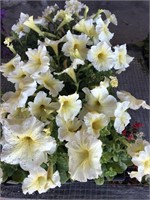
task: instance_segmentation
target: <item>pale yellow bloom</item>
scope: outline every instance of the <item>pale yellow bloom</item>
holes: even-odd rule
[[[73,14],[78,14],[82,9],[86,7],[85,4],[82,3],[77,0],[69,0],[65,2],[65,9],[69,12]]]
[[[41,36],[43,36],[43,33],[40,29],[35,23],[33,19],[33,16],[30,16],[23,24],[36,32]]]
[[[50,58],[47,51],[46,47],[44,45],[40,45],[39,44],[38,49],[30,49],[30,47],[26,53],[26,56],[27,54],[29,60],[28,61],[23,67],[23,70],[28,73],[32,75],[35,74],[40,73],[44,73],[48,71],[50,63]]]
[[[113,87],[118,87],[118,81],[117,77],[111,76],[109,76],[110,80],[110,85]]]
[[[92,48],[88,51],[87,58],[93,65],[96,70],[101,71],[106,71],[110,70],[113,67],[114,63],[113,65],[112,54],[111,47],[105,42],[100,42],[96,45],[91,47]]]
[[[134,143],[132,143],[128,146],[127,150],[128,154],[132,157],[137,156],[139,156],[140,151],[144,151],[145,146],[149,144],[147,141],[140,138],[137,138]]]
[[[76,58],[78,58],[82,60],[84,60],[86,57],[88,48],[87,50],[86,46],[88,39],[88,38],[85,34],[77,35],[73,34],[69,31],[68,31],[66,36],[67,42],[63,45],[62,50],[64,52],[65,56],[69,56],[70,57],[72,61]]]
[[[64,140],[68,141],[72,140],[73,136],[75,135],[77,131],[81,126],[82,124],[80,120],[77,120],[79,119],[75,117],[74,120],[69,120],[65,121],[64,119],[59,116],[57,116],[56,119],[57,126],[59,127],[58,130],[58,137],[60,141],[64,141]]]
[[[20,66],[21,60],[21,58],[18,54],[8,62],[4,64],[3,63],[0,67],[0,71],[4,73],[2,74],[6,77],[11,73],[15,71],[17,66]]]
[[[43,193],[47,191],[51,188],[55,188],[57,186],[61,187],[59,186],[61,185],[60,180],[59,172],[57,171],[54,173],[50,173],[44,169],[40,167],[35,166],[34,165],[32,169],[30,169],[30,173],[27,178],[24,179],[22,187],[23,193],[26,194],[28,193],[31,194],[36,191],[38,191],[39,194]]]
[[[2,150],[1,160],[7,163],[12,164],[20,164],[23,169],[27,169],[30,165],[34,163],[37,165],[39,165],[47,161],[47,153],[51,154],[55,152],[56,148],[56,144],[55,139],[49,136],[46,136],[42,134],[43,129],[45,125],[34,117],[29,117],[20,124],[10,124],[6,121],[4,125],[3,126],[3,134],[6,142],[4,144]]]
[[[19,37],[20,38],[25,35],[27,34],[25,33],[27,33],[31,30],[23,23],[29,19],[29,15],[27,14],[25,14],[21,12],[20,16],[19,21],[18,23],[13,25],[12,28],[12,29]]]
[[[28,105],[29,105],[29,109],[32,115],[33,115],[42,121],[44,121],[50,118],[50,114],[55,111],[55,108],[53,107],[53,103],[49,103],[51,102],[51,98],[48,98],[46,93],[42,91],[41,91],[37,93],[35,98],[33,102],[29,102]]]
[[[121,72],[126,70],[127,66],[128,68],[130,63],[134,58],[129,56],[127,53],[126,44],[123,45],[114,47],[115,51],[113,55],[114,65],[114,69],[118,70],[117,73],[121,73]]]
[[[143,151],[140,151],[138,156],[134,156],[132,159],[132,162],[138,167],[138,171],[136,172],[137,171],[133,171],[130,173],[129,174],[131,178],[135,178],[133,177],[137,178],[138,181],[141,182],[143,176],[148,175],[150,175],[150,144],[149,144],[145,146]]]
[[[96,137],[98,138],[100,134],[100,130],[101,130],[108,125],[108,124],[110,120],[110,119],[103,114],[100,114],[96,112],[88,112],[84,117],[84,121],[87,128],[87,132],[88,134],[92,134]]]
[[[50,72],[50,71],[45,72],[47,73],[43,73],[39,75],[36,77],[35,78],[39,84],[44,86],[45,88],[49,90],[49,94],[53,96],[53,97],[57,96],[64,86],[63,81],[58,80],[60,79],[55,79],[51,73]]]
[[[57,20],[62,21],[59,25],[57,29],[58,30],[66,24],[73,20],[72,15],[71,13],[66,10],[60,10],[56,12],[58,13],[54,16],[53,20],[54,24]]]
[[[110,44],[109,40],[110,41],[113,37],[114,35],[115,34],[110,32],[108,27],[110,23],[110,20],[108,19],[104,21],[102,20],[101,15],[96,21],[96,31],[98,35],[100,41],[102,42],[106,42],[108,44]]]
[[[79,98],[79,95],[76,93],[74,93],[74,94],[66,96],[60,96],[58,97],[60,105],[60,107],[58,111],[57,111],[60,117],[64,118],[65,121],[69,120],[73,120],[77,115],[79,112],[82,106],[81,100],[77,99]]]
[[[89,179],[94,179],[99,177],[102,173],[101,167],[100,160],[102,153],[102,142],[91,135],[88,135],[88,137],[87,137],[87,133],[82,131],[83,132],[80,131],[76,133],[72,139],[72,140],[67,143],[66,146],[68,148],[69,162],[69,172],[71,176],[72,179],[75,180],[82,182],[86,182]]]
[[[131,117],[127,112],[126,110],[129,108],[129,102],[127,101],[125,101],[121,103],[119,102],[117,103],[117,107],[114,113],[115,118],[114,127],[115,128],[117,132],[121,134],[122,132],[129,123],[131,118]]]
[[[80,23],[77,23],[74,27],[74,29],[80,32],[84,33],[91,38],[95,38],[96,39],[98,38],[98,34],[96,33],[95,26],[94,27],[93,22],[94,24],[93,19],[86,19],[88,20],[83,19],[78,22]]]
[[[86,95],[86,99],[87,103],[85,105],[86,109],[91,112],[95,111],[96,112],[105,114],[108,117],[114,117],[114,112],[116,108],[117,104],[117,100],[111,95],[109,95],[107,88],[103,86],[98,86],[96,87],[90,91],[88,88],[83,88],[83,90]]]
[[[140,108],[141,107],[144,109],[148,109],[148,110],[150,109],[150,105],[146,104],[146,101],[141,99],[136,99],[134,96],[130,95],[132,94],[126,91],[117,91],[117,95],[120,100],[123,101],[128,101],[130,102],[129,107],[134,110],[136,110]]]

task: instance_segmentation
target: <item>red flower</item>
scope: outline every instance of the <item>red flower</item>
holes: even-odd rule
[[[141,124],[143,123],[135,122],[137,123],[133,124],[133,128],[137,129],[145,125]]]
[[[126,136],[126,132],[127,133],[125,128],[122,132],[122,135]]]
[[[127,139],[128,139],[128,141],[134,140],[135,139],[133,134],[130,134]]]

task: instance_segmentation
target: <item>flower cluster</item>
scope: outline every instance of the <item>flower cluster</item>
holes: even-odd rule
[[[126,70],[133,58],[127,54],[126,44],[112,47],[110,41],[114,34],[110,32],[109,27],[110,22],[117,26],[117,20],[114,14],[107,10],[100,9],[94,15],[88,15],[89,8],[85,5],[77,0],[70,0],[65,2],[65,9],[59,9],[58,5],[48,6],[39,18],[35,19],[27,14],[21,13],[18,23],[12,26],[12,36],[5,38],[5,44],[15,55],[10,61],[1,65],[0,70],[7,79],[15,85],[15,91],[6,92],[2,97],[2,103],[0,109],[0,119],[2,126],[2,136],[1,143],[2,147],[1,162],[1,172],[3,182],[10,180],[22,183],[23,194],[27,193],[31,194],[35,191],[41,193],[45,192],[51,188],[59,187],[68,180],[76,180],[84,183],[90,179],[94,179],[97,184],[102,184],[105,179],[109,180],[126,170],[128,166],[134,164],[138,166],[138,172],[131,172],[130,177],[136,177],[140,182],[143,176],[150,174],[149,168],[150,164],[150,144],[146,141],[141,140],[129,141],[122,133],[129,123],[131,118],[127,109],[138,109],[142,107],[146,109],[150,109],[144,100],[137,99],[129,93],[125,91],[118,91],[116,96],[114,88],[117,88],[118,82],[116,75]],[[141,148],[137,150],[139,142],[141,144]]]

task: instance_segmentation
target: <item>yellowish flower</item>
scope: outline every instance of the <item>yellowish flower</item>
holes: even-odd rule
[[[27,178],[24,179],[22,187],[23,193],[26,194],[28,193],[31,194],[36,191],[40,194],[45,192],[51,188],[55,188],[57,186],[61,187],[59,186],[61,185],[60,180],[59,172],[57,170],[55,173],[51,173],[40,167],[35,166],[34,165],[32,169],[30,169],[30,173]]]
[[[57,111],[60,117],[64,118],[65,121],[70,120],[74,120],[75,117],[79,112],[82,106],[81,100],[77,99],[79,98],[79,95],[76,93],[74,93],[74,94],[66,96],[61,96],[57,97],[59,98],[60,107],[58,111]]]
[[[29,59],[27,63],[23,66],[23,70],[32,75],[34,74],[41,73],[46,73],[44,72],[48,71],[49,67],[50,59],[48,55],[48,53],[46,47],[44,45],[40,45],[39,44],[38,49],[28,49],[28,51],[26,53]]]
[[[65,121],[64,119],[59,116],[57,116],[56,119],[57,126],[59,127],[58,130],[58,137],[60,141],[64,141],[64,140],[68,141],[72,140],[73,136],[75,135],[77,131],[81,126],[81,124],[82,124],[80,120],[77,120],[79,119],[75,117],[74,120],[69,120]]]
[[[42,133],[44,126],[45,125],[34,117],[29,117],[20,124],[18,124],[12,125],[7,122],[3,125],[3,134],[6,141],[4,145],[3,144],[1,159],[3,161],[10,164],[20,164],[22,168],[26,170],[26,169],[30,167],[31,164],[34,164],[39,165],[46,161],[47,157],[47,153],[51,154],[55,152],[56,148],[56,144],[55,139],[49,136],[44,136]]]
[[[66,146],[68,148],[69,162],[69,172],[72,179],[75,180],[82,182],[86,182],[89,179],[94,179],[99,177],[102,173],[101,167],[100,160],[102,153],[102,142],[91,135],[88,135],[88,137],[87,137],[87,133],[82,131],[83,132],[80,131],[76,133],[72,139],[72,140],[67,143]]]
[[[144,109],[148,109],[148,110],[150,109],[150,105],[146,104],[146,101],[145,100],[137,99],[133,96],[131,95],[132,94],[126,91],[117,91],[117,95],[120,100],[123,101],[128,101],[130,102],[129,107],[134,110],[136,110],[140,108],[141,107]]]
[[[110,119],[103,114],[101,114],[94,112],[89,112],[85,115],[84,120],[85,124],[87,128],[87,132],[88,134],[92,134],[98,138],[100,134],[100,130],[101,130],[108,125],[108,124],[110,120]]]
[[[6,77],[11,73],[15,71],[17,66],[20,66],[21,60],[21,58],[18,54],[8,62],[4,64],[3,63],[0,67],[0,71],[4,73],[2,74]]]
[[[146,175],[150,175],[150,144],[149,144],[144,147],[144,151],[140,151],[138,156],[136,156],[132,158],[132,162],[138,167],[138,171],[133,171],[130,173],[129,174],[131,178],[135,178],[133,177],[138,178],[136,179],[140,182],[142,181],[142,177]]]
[[[98,38],[98,34],[96,33],[95,28],[93,24],[93,19],[86,19],[88,20],[82,19],[82,20],[78,22],[80,23],[77,23],[74,27],[74,29],[80,32],[84,33],[91,38],[95,38],[96,39]]]
[[[53,103],[49,103],[51,102],[51,98],[48,98],[46,93],[42,91],[41,91],[37,93],[35,98],[34,101],[35,102],[30,102],[28,103],[29,107],[29,109],[32,115],[33,115],[42,121],[44,121],[48,119],[49,117],[50,119],[50,115],[53,111],[54,113],[55,108],[53,107]]]
[[[31,16],[22,24],[28,27],[36,32],[41,36],[43,36],[43,33],[40,29],[35,23],[33,19],[33,16]]]
[[[111,76],[109,76],[110,80],[110,85],[113,87],[118,87],[118,81],[117,77]]]
[[[118,69],[117,73],[121,73],[121,72],[126,70],[127,67],[129,67],[129,63],[135,58],[129,56],[128,54],[127,56],[126,44],[123,45],[114,47],[115,51],[113,57],[114,63],[114,67],[117,71]]]
[[[128,146],[127,150],[128,154],[132,157],[139,156],[139,153],[142,151],[144,151],[144,147],[149,144],[147,141],[140,138],[137,138],[134,143],[132,143]]]
[[[26,35],[26,32],[27,34],[30,30],[25,24],[24,26],[24,22],[28,20],[29,19],[29,15],[27,14],[25,14],[21,12],[20,16],[19,21],[18,23],[13,25],[12,28],[12,29],[19,37],[20,38],[25,35]]]
[[[58,30],[66,24],[73,20],[72,15],[71,13],[66,10],[60,10],[56,12],[58,13],[54,16],[53,21],[54,22],[58,21],[56,20],[62,21],[58,27],[57,30]]]
[[[53,97],[57,96],[64,86],[63,82],[58,79],[55,79],[51,73],[50,72],[50,71],[45,72],[47,73],[43,73],[35,77],[35,78],[39,84],[44,86],[45,88],[49,90],[49,94],[53,96]]]
[[[92,48],[88,51],[87,58],[93,65],[96,70],[101,71],[106,71],[110,70],[113,66],[114,64],[112,58],[112,54],[111,47],[105,42],[100,42],[96,45],[91,47]]]
[[[98,35],[100,41],[102,42],[106,42],[108,44],[110,44],[109,40],[110,41],[113,37],[114,35],[115,34],[110,32],[108,27],[110,23],[110,20],[108,19],[104,21],[102,20],[101,15],[96,21],[96,31]]]
[[[121,103],[119,102],[117,103],[117,107],[114,113],[115,117],[114,128],[115,128],[117,132],[121,134],[122,132],[129,123],[131,118],[131,117],[127,112],[126,110],[129,108],[129,102],[127,101],[125,101]]]
[[[70,57],[72,61],[76,58],[78,58],[82,60],[84,60],[86,57],[88,48],[87,50],[86,46],[88,39],[88,38],[85,34],[77,35],[72,34],[70,31],[68,31],[66,36],[67,42],[63,45],[62,50],[63,51],[65,55]]]
[[[88,88],[83,88],[84,93],[86,94],[86,98],[87,102],[85,105],[86,109],[91,112],[95,111],[96,112],[105,114],[108,117],[114,117],[114,113],[117,106],[117,100],[111,95],[109,95],[107,88],[103,86],[98,86],[96,87],[90,91]]]

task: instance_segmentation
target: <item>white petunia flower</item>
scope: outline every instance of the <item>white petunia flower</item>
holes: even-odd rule
[[[56,12],[58,13],[54,16],[53,20],[54,24],[58,19],[58,21],[62,21],[61,22],[58,27],[57,30],[57,31],[66,24],[73,20],[72,15],[69,11],[68,13],[68,10],[60,10]]]
[[[60,117],[64,118],[65,121],[70,120],[74,120],[75,117],[79,112],[82,106],[82,104],[81,100],[77,99],[79,98],[79,95],[76,93],[74,93],[74,94],[66,96],[60,96],[58,97],[60,105],[60,107],[58,111],[57,111]]]
[[[17,109],[17,108],[24,107],[27,100],[29,96],[33,95],[36,90],[36,86],[37,86],[36,82],[31,78],[29,77],[27,77],[25,78],[21,81],[15,85],[16,91],[14,92],[6,92],[2,97],[3,100],[5,104],[9,107],[9,111],[11,112]]]
[[[84,33],[91,38],[93,38],[96,42],[98,38],[98,34],[96,32],[95,27],[93,23],[94,23],[93,19],[86,19],[88,20],[83,19],[79,21],[74,27],[74,29],[80,32]]]
[[[47,157],[47,153],[51,154],[55,152],[56,148],[56,144],[55,140],[51,137],[50,136],[46,136],[42,133],[44,126],[45,125],[34,117],[30,117],[25,120],[20,124],[17,124],[11,125],[6,122],[3,126],[3,134],[6,141],[6,142],[3,146],[2,151],[1,160],[7,163],[12,164],[20,164],[23,169],[24,169],[28,168],[31,164],[36,163],[34,164],[39,165],[46,161]]]
[[[88,51],[87,58],[93,65],[96,70],[101,71],[107,71],[111,69],[113,67],[114,63],[113,63],[111,47],[105,42],[99,42],[96,46],[92,46],[90,50]]]
[[[82,3],[77,0],[68,0],[70,1],[66,1],[65,4],[65,9],[69,12],[73,14],[78,14],[84,7],[85,9],[85,4]]]
[[[129,123],[131,118],[129,114],[125,111],[129,108],[129,102],[127,101],[125,101],[121,103],[119,102],[117,103],[117,107],[114,113],[115,117],[114,128],[115,128],[117,132],[121,134],[122,132]]]
[[[21,62],[21,58],[18,54],[7,63],[1,65],[0,67],[0,71],[4,73],[2,74],[6,77],[16,70],[16,67],[19,66],[20,66]]]
[[[36,191],[38,191],[39,194],[43,193],[47,191],[51,188],[55,188],[57,186],[61,187],[59,186],[61,185],[60,180],[59,172],[57,171],[53,174],[50,173],[44,169],[43,168],[34,166],[31,170],[30,168],[30,173],[27,178],[24,179],[22,187],[23,193],[26,194],[28,193],[31,194]]]
[[[144,151],[140,151],[138,156],[136,156],[132,158],[132,162],[138,167],[138,171],[133,171],[130,173],[129,174],[131,178],[135,178],[133,177],[137,178],[138,181],[141,182],[143,176],[148,175],[150,175],[150,144],[149,144],[144,147]]]
[[[79,119],[78,121],[78,118],[75,117],[74,120],[69,120],[65,121],[64,119],[57,115],[56,119],[56,123],[59,128],[58,129],[58,137],[60,141],[64,141],[64,140],[68,141],[72,140],[72,137],[76,134],[77,130],[81,127],[82,123]]]
[[[73,34],[69,31],[68,31],[66,36],[67,42],[63,45],[62,50],[64,52],[65,56],[66,56],[70,57],[72,61],[77,58],[82,59],[80,60],[84,60],[85,59],[87,55],[87,51],[88,49],[86,47],[86,43],[87,45],[88,38],[85,34],[77,35]]]
[[[19,37],[20,38],[25,35],[26,35],[26,32],[27,34],[30,30],[25,24],[24,26],[24,22],[29,19],[29,15],[27,14],[25,14],[21,12],[20,16],[19,21],[17,24],[12,26],[12,29]]]
[[[134,143],[132,143],[128,146],[127,150],[128,154],[132,157],[139,156],[140,151],[144,151],[144,147],[150,143],[148,142],[147,141],[142,139],[143,138],[137,138]]]
[[[104,9],[103,11],[107,18],[107,19],[111,20],[109,21],[111,22],[115,25],[118,25],[117,19],[115,15],[114,14],[110,14],[112,13],[108,10],[106,10]]]
[[[89,112],[85,115],[84,120],[85,124],[87,128],[87,132],[88,134],[92,134],[98,138],[100,134],[100,130],[107,126],[110,120],[110,119],[103,114],[95,113],[97,112],[93,112],[91,113]]]
[[[51,40],[47,38],[45,38],[44,46],[45,45],[46,46],[50,46],[54,51],[57,56],[58,56],[58,47],[59,43],[64,42],[65,42],[65,37],[60,38],[62,39],[57,40],[53,41],[55,40]]]
[[[118,70],[117,73],[121,73],[121,72],[126,70],[127,67],[129,67],[130,62],[135,58],[131,57],[127,54],[126,45],[126,44],[123,45],[114,47],[115,50],[113,54],[114,65],[114,69]]]
[[[49,90],[49,94],[53,96],[53,97],[57,96],[64,86],[63,81],[58,80],[60,79],[55,79],[51,73],[50,72],[50,71],[45,72],[47,73],[43,73],[35,77],[34,77],[37,82],[41,85],[42,85],[47,89]]]
[[[110,20],[108,19],[104,21],[103,21],[101,17],[99,17],[96,21],[96,31],[98,35],[99,39],[101,42],[105,42],[110,45],[110,42],[109,42],[113,37],[114,35],[115,34],[110,32],[108,27],[110,23]]]
[[[35,102],[30,102],[28,103],[29,107],[29,109],[32,115],[33,115],[39,119],[43,121],[47,120],[50,116],[51,113],[54,112],[55,108],[53,107],[53,103],[49,103],[51,102],[51,98],[48,98],[46,93],[42,91],[41,91],[37,93],[35,98],[34,101]]]
[[[72,179],[75,180],[82,182],[86,182],[88,178],[89,179],[94,179],[99,177],[102,173],[101,167],[100,160],[102,153],[102,142],[91,135],[88,135],[88,138],[86,132],[82,132],[78,131],[74,136],[71,141],[66,144],[67,149],[68,147],[69,163],[69,172],[71,176]]]
[[[149,111],[150,107],[148,104],[147,105],[145,101],[140,99],[136,99],[135,97],[131,95],[132,94],[126,91],[117,91],[117,95],[120,100],[123,101],[128,101],[130,102],[129,106],[131,109],[136,110],[140,108],[141,107],[145,109],[148,109]]]
[[[24,62],[21,61],[16,67],[14,71],[9,74],[7,78],[8,80],[9,81],[16,84],[16,83],[20,83],[18,82],[23,81],[24,78],[29,76],[29,74],[28,73],[24,71],[23,66],[24,66]]]
[[[114,112],[116,108],[117,104],[117,100],[111,95],[109,95],[108,90],[103,86],[100,86],[96,87],[90,91],[88,88],[83,88],[83,90],[86,95],[87,102],[86,106],[87,110],[89,110],[91,112],[95,111],[96,112],[105,114],[108,117],[112,117],[114,116]]]
[[[53,5],[55,6],[47,6],[45,10],[42,12],[42,16],[46,18],[46,20],[49,16],[50,15],[53,13],[59,8],[57,4]]]
[[[23,70],[32,75],[38,73],[43,73],[47,72],[49,68],[50,58],[49,58],[47,50],[45,46],[44,45],[40,45],[39,44],[38,49],[30,49],[30,47],[26,53],[29,59],[27,63],[24,65]]]
[[[31,194],[36,191],[40,192],[38,193],[40,194],[44,192],[46,192],[45,187],[45,186],[47,182],[47,171],[44,169],[40,167],[36,167],[31,169],[30,173],[27,178],[24,179],[22,186],[23,193],[26,194],[28,193]]]
[[[23,24],[29,28],[33,30],[39,34],[41,36],[43,36],[43,33],[40,29],[36,24],[33,18],[33,16],[30,16]]]

